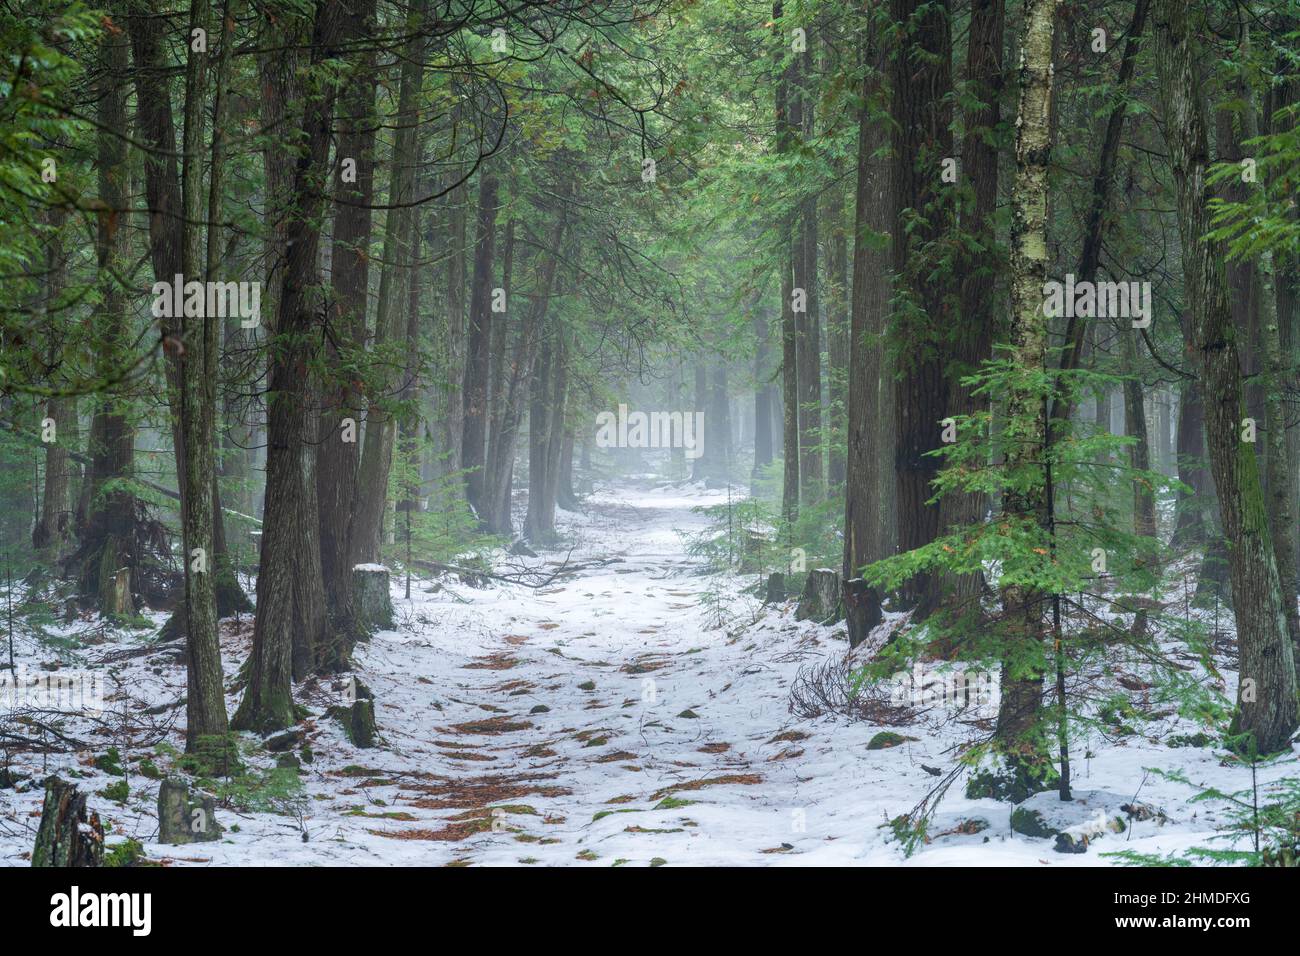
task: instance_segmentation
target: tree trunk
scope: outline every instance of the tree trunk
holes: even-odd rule
[[[812,192],[800,201],[791,249],[794,295],[802,300],[795,317],[800,480],[800,499],[809,504],[819,501],[824,492],[823,483],[821,420],[820,328],[818,282],[817,192]],[[815,126],[814,103],[811,87],[812,51],[808,49],[794,59],[791,68],[789,126],[792,134],[801,136],[803,143],[812,142]]]
[[[1274,303],[1284,367],[1290,369],[1282,383],[1285,388],[1294,389],[1298,380],[1295,372],[1297,356],[1297,338],[1300,333],[1300,258],[1293,250],[1279,249],[1274,252]],[[1300,78],[1293,74],[1266,98],[1268,105],[1264,115],[1270,120],[1270,131],[1276,134],[1295,130],[1296,116],[1281,111],[1286,107],[1300,103]],[[1300,514],[1300,427],[1287,429],[1286,446],[1288,484],[1293,515]],[[1291,586],[1300,589],[1300,535],[1296,535],[1297,551],[1294,559],[1298,578]],[[1288,29],[1295,30],[1299,18],[1290,15],[1283,22]],[[1282,65],[1278,73],[1286,73],[1287,51],[1278,51]],[[1296,664],[1300,669],[1300,649],[1296,650]],[[1296,210],[1292,209],[1290,215],[1295,220]]]
[[[830,192],[827,306],[827,349],[829,389],[828,429],[829,457],[827,475],[829,489],[837,493],[843,488],[846,477],[846,416],[849,369],[849,331],[848,230],[845,221],[845,197],[843,188],[835,188]]]
[[[462,466],[465,470],[466,491],[469,502],[478,514],[483,507],[485,447],[488,415],[490,352],[492,328],[491,295],[496,226],[498,181],[492,173],[484,172],[480,180],[473,276],[471,286],[467,354],[462,392],[463,412]]]
[[[1136,333],[1133,329],[1120,327],[1118,331],[1122,345],[1125,378],[1123,382],[1125,435],[1135,440],[1129,446],[1129,464],[1132,469],[1145,472],[1151,470],[1151,453],[1141,384],[1137,362]],[[1156,536],[1155,500],[1152,487],[1145,478],[1138,477],[1133,480],[1133,528],[1136,535],[1152,538]]]
[[[706,414],[706,430],[708,426],[707,417],[709,405],[709,383],[707,366],[701,361],[697,361],[694,366],[693,374],[694,380],[694,397],[693,406],[695,410]],[[704,482],[709,477],[710,457],[710,444],[705,437],[699,454],[692,463],[691,481]]]
[[[541,333],[541,344],[539,354],[535,360],[529,382],[530,397],[528,427],[529,438],[528,501],[525,522],[525,537],[535,545],[546,545],[553,533],[553,524],[547,521],[547,499],[550,483],[548,474],[550,437],[555,409],[551,404],[556,363],[557,333],[553,323],[548,323]]]
[[[894,229],[889,161],[876,155],[889,142],[888,126],[872,112],[882,95],[886,65],[883,41],[873,20],[867,30],[868,59],[859,124],[849,347],[850,351],[847,408],[847,477],[845,489],[844,554],[842,576],[850,645],[856,647],[882,619],[879,592],[866,587],[860,576],[862,568],[893,553],[895,540],[894,471],[879,450],[893,447],[893,387],[891,362],[882,342],[890,309],[889,252],[880,239]]]
[[[341,170],[336,188],[337,206],[332,229],[330,318],[333,334],[324,338],[318,437],[321,443],[317,457],[316,484],[322,578],[329,624],[328,641],[317,650],[318,665],[326,672],[342,669],[360,632],[352,595],[351,526],[357,497],[363,398],[348,367],[364,358],[370,278],[370,250],[374,194],[377,69],[373,50],[360,55],[355,73],[341,93],[337,152]],[[343,16],[349,20],[343,29],[356,35],[369,37],[374,31],[375,0],[364,0]],[[354,163],[353,175],[343,176],[349,162]]]
[[[401,321],[405,278],[411,266],[408,246],[410,217],[416,214],[416,207],[409,206],[415,197],[415,171],[419,161],[419,139],[417,122],[417,100],[423,77],[423,39],[417,30],[407,42],[401,70],[397,112],[398,128],[394,142],[388,202],[385,224],[383,262],[378,293],[374,350],[389,348],[404,338],[405,324]],[[379,396],[370,396],[358,477],[358,491],[349,540],[351,564],[379,562],[381,543],[396,434],[396,421]],[[421,22],[428,0],[420,0],[410,8],[414,24]]]
[[[728,380],[726,364],[720,363],[713,368],[708,391],[708,402],[704,428],[706,455],[710,460],[709,477],[718,482],[729,483],[732,451],[730,406],[728,394]]]
[[[1209,226],[1209,203],[1215,194],[1207,184],[1208,150],[1204,94],[1198,70],[1205,59],[1195,38],[1202,30],[1191,25],[1192,13],[1186,0],[1160,0],[1155,19],[1161,105],[1177,191],[1186,301],[1192,316],[1192,336],[1187,346],[1197,355],[1205,388],[1207,442],[1228,552],[1240,662],[1240,678],[1234,732],[1252,735],[1260,753],[1282,749],[1297,726],[1296,676],[1281,588],[1253,446],[1240,440],[1244,410],[1241,370],[1225,273],[1226,252],[1221,241],[1205,239]]]
[[[778,231],[780,274],[782,363],[782,404],[783,472],[782,519],[789,531],[797,517],[800,499],[800,451],[798,361],[798,332],[799,320],[794,311],[795,265],[796,252],[795,235],[796,216],[790,215],[780,225]],[[795,101],[799,95],[792,88],[797,73],[793,62],[782,65],[787,56],[787,33],[783,21],[784,9],[782,0],[773,3],[776,72],[775,105],[775,148],[778,153],[785,153],[792,148],[797,123]]]
[[[485,525],[488,521],[493,483],[491,464],[499,452],[500,432],[505,411],[506,371],[508,360],[507,351],[510,340],[511,322],[508,309],[509,284],[513,261],[515,222],[513,218],[508,221],[503,239],[500,257],[502,264],[502,284],[500,288],[500,311],[495,313],[491,326],[489,366],[488,429],[483,471],[484,490],[480,507],[480,519]],[[491,298],[497,300],[497,292],[493,290]],[[490,304],[490,308],[495,308],[495,301]]]
[[[941,462],[929,453],[940,446],[941,420],[949,415],[948,362],[945,329],[951,319],[947,303],[949,290],[936,277],[931,245],[942,246],[951,226],[950,193],[937,172],[953,154],[951,127],[951,53],[950,14],[948,1],[890,0],[891,17],[902,33],[891,61],[893,191],[899,226],[892,230],[893,270],[903,284],[894,294],[906,303],[895,311],[892,333],[900,358],[895,397],[898,547],[906,552],[933,542],[939,530],[940,506],[929,502]],[[939,577],[922,572],[900,589],[904,604],[933,606]]]
[[[88,810],[86,795],[79,792],[76,785],[63,782],[57,777],[51,777],[47,782],[42,812],[31,858],[31,865],[36,868],[98,867],[102,865],[104,844],[104,832],[97,813]]]
[[[299,633],[316,623],[310,615],[323,613],[324,595],[319,573],[319,542],[314,532],[318,515],[307,513],[305,454],[314,449],[308,444],[307,409],[312,393],[308,373],[318,306],[312,291],[318,288],[319,223],[327,190],[330,136],[334,111],[335,87],[327,85],[306,102],[302,123],[303,151],[295,166],[285,234],[286,261],[269,369],[270,400],[267,426],[266,502],[257,585],[257,608],[246,692],[231,724],[236,729],[267,733],[291,725],[295,720],[291,689],[294,647],[306,640],[318,646],[321,635]],[[337,0],[326,0],[316,8],[311,43],[313,67],[339,54],[341,7]],[[315,580],[305,579],[298,562],[313,549],[317,551]]]
[[[559,250],[566,234],[568,221],[568,179],[559,184],[554,221],[545,251],[539,253],[541,259],[524,317],[516,336],[505,387],[499,437],[488,472],[490,481],[485,493],[489,505],[488,528],[492,533],[508,535],[512,532],[511,511],[512,478],[518,432],[523,418],[524,404],[530,390],[533,366],[546,319],[559,261]],[[506,279],[507,298],[509,291],[509,269]]]
[[[1047,352],[1047,321],[1043,309],[1043,286],[1047,273],[1048,174],[1053,144],[1052,116],[1053,84],[1052,58],[1055,30],[1055,0],[1028,0],[1018,55],[1020,93],[1016,124],[1016,177],[1012,191],[1010,361],[1025,374],[1015,379],[1007,397],[1005,430],[1007,471],[1040,469],[1046,437],[1047,400],[1034,376],[1044,368]],[[1020,586],[1003,589],[1006,649],[1001,677],[1001,698],[995,734],[997,743],[1019,772],[1041,778],[1041,757],[1034,743],[1042,697],[1042,671],[1032,664],[1044,639],[1042,595]],[[1036,482],[1003,494],[1002,509],[1004,521],[1045,524],[1049,518],[1044,484]]]
[[[1263,271],[1253,262],[1229,263],[1229,294],[1235,309],[1242,298],[1248,298],[1251,309],[1250,328],[1258,332],[1259,361],[1264,374],[1259,386],[1265,419],[1265,487],[1270,528],[1294,659],[1300,652],[1300,610],[1297,606],[1297,547],[1287,437],[1287,406],[1283,388],[1292,365],[1284,353],[1276,299],[1266,284],[1274,274],[1272,252],[1263,253]],[[1254,140],[1260,133],[1250,88],[1239,78],[1229,91],[1244,105],[1236,120],[1221,111],[1220,135],[1221,160],[1237,165],[1245,155],[1244,141]],[[1228,201],[1243,201],[1245,185],[1237,181],[1225,187]],[[1244,33],[1240,52],[1244,63],[1249,57],[1249,33]]]
[[[128,44],[124,33],[105,33],[99,47],[97,162],[98,198],[102,208],[97,217],[96,252],[101,302],[93,318],[102,350],[97,357],[97,373],[107,381],[116,373],[132,331],[128,295],[117,277],[127,275],[130,231],[128,225],[130,171],[126,143],[119,132],[126,128]],[[104,393],[97,395],[89,439],[92,462],[87,479],[88,508],[79,556],[82,560],[80,587],[82,594],[95,600],[101,608],[112,608],[118,571],[125,568],[132,581],[140,564],[135,535],[138,501],[119,484],[130,477],[134,469],[135,428],[120,396]]]
[[[1176,523],[1171,543],[1175,548],[1203,547],[1212,526],[1214,494],[1213,484],[1205,464],[1204,421],[1204,405],[1200,381],[1193,378],[1183,381],[1177,426],[1176,462],[1178,482],[1191,488],[1189,492],[1178,491],[1175,506]],[[1188,317],[1184,316],[1184,334],[1189,335]]]
[[[979,370],[984,361],[991,359],[995,326],[999,324],[993,294],[999,259],[993,218],[998,197],[998,131],[1003,80],[1004,0],[976,0],[972,5],[966,72],[968,97],[974,97],[965,117],[962,149],[961,176],[973,189],[972,201],[962,210],[961,229],[962,241],[974,245],[966,250],[961,263],[960,312],[952,347],[952,360],[947,370],[950,394],[948,415],[968,416],[988,408],[988,400],[975,395],[959,379]],[[930,601],[944,601],[953,608],[972,607],[977,611],[983,583],[982,574],[952,575],[939,571],[936,584],[925,597]],[[951,492],[940,501],[940,529],[945,533],[951,529],[971,527],[983,521],[988,497],[982,494]],[[917,610],[922,616],[934,608],[924,605]]]
[[[171,111],[171,89],[162,52],[162,20],[160,15],[132,15],[127,21],[133,51],[139,133],[141,140],[150,147],[144,162],[146,197],[149,208],[149,237],[151,262],[155,281],[171,284],[182,273],[185,280],[207,277],[206,263],[202,274],[184,272],[183,251],[187,231],[197,230],[206,218],[210,237],[217,243],[220,223],[201,215],[189,221],[182,210],[182,178],[176,162],[176,133]],[[251,604],[238,583],[226,544],[215,465],[212,478],[213,551],[208,557],[213,570],[218,617],[252,609]],[[183,349],[164,348],[164,368],[178,487],[183,507],[188,487],[182,388]],[[182,343],[183,317],[165,317],[159,320],[163,339]],[[186,630],[184,604],[177,608],[178,630]],[[215,263],[219,244],[209,252]],[[191,200],[201,206],[201,194]]]
[[[1121,97],[1109,115],[1095,174],[1076,281],[1094,282],[1099,268],[1103,240],[1119,147],[1125,118],[1130,106],[1127,98]],[[1150,5],[1150,0],[1136,0],[1116,83],[1120,92],[1126,92],[1135,68],[1137,55]],[[1072,316],[1067,321],[1065,333],[1065,347],[1060,360],[1060,368],[1067,371],[1077,369],[1082,359],[1084,334],[1091,323],[1082,317]],[[1052,412],[1054,420],[1067,421],[1074,410],[1067,395],[1056,399]]]
[[[574,487],[573,475],[574,467],[575,436],[572,426],[565,431],[561,450],[557,491],[557,503],[559,507],[571,512],[578,511],[580,506]]]
[[[49,398],[45,404],[45,415],[54,427],[53,440],[45,443],[44,482],[39,515],[32,532],[32,545],[38,552],[56,559],[71,538],[73,527],[73,503],[70,493],[74,464],[69,453],[77,435],[77,398],[69,396]],[[57,310],[66,277],[66,259],[60,232],[67,215],[61,211],[51,211],[52,235],[47,248],[42,308],[49,322]]]
[[[223,755],[229,744],[219,640],[215,585],[215,437],[216,387],[219,359],[218,316],[183,317],[180,368],[180,424],[183,441],[182,556],[185,579],[185,626],[187,654],[186,752],[200,752],[224,765]],[[201,28],[219,44],[212,163],[212,186],[205,216],[203,182],[204,122],[208,96],[208,52],[188,54],[186,68],[181,204],[183,235],[180,273],[216,282],[212,272],[217,262],[218,237],[210,233],[206,261],[201,223],[218,223],[221,183],[222,105],[232,37],[224,9],[220,29],[215,31],[209,0],[191,0],[189,33]]]
[[[773,457],[773,441],[772,418],[773,388],[770,383],[772,372],[770,365],[770,325],[767,316],[757,302],[752,310],[756,344],[754,367],[754,465],[751,477],[751,494],[757,494],[757,482],[763,468],[771,464]]]

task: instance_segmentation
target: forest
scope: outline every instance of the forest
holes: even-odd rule
[[[3,0],[0,14],[0,865],[7,867],[467,866],[1296,867],[1300,843],[1300,0],[160,0]]]

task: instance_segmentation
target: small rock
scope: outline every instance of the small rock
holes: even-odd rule
[[[304,731],[300,729],[292,729],[272,735],[264,740],[263,746],[269,753],[282,753],[293,749],[301,744],[304,736]]]

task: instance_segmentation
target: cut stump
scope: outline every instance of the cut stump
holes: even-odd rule
[[[77,786],[52,776],[46,782],[46,790],[41,818],[31,860],[33,867],[98,867],[102,865],[104,840],[104,833],[98,814],[88,810],[85,795],[79,792]]]
[[[374,564],[360,564],[353,568],[353,599],[359,621],[368,632],[377,629],[391,629],[394,625],[394,612],[389,591],[390,573],[385,566]]]
[[[811,620],[821,623],[832,623],[842,617],[840,595],[841,587],[839,571],[819,567],[808,572],[795,617],[799,620]]]
[[[166,778],[160,786],[158,799],[159,843],[174,845],[219,840],[222,829],[216,818],[214,798],[206,794],[192,794],[186,781],[176,778]]]
[[[374,704],[373,695],[365,684],[353,678],[351,682],[351,692],[352,702],[347,705],[337,705],[329,708],[326,713],[339,723],[351,743],[356,747],[365,749],[377,746],[378,736],[374,713]]]

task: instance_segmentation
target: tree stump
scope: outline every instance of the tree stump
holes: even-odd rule
[[[808,572],[795,616],[797,620],[813,620],[820,623],[831,623],[841,618],[840,583],[840,573],[832,569],[820,568]]]
[[[394,625],[394,613],[389,590],[390,572],[385,566],[374,564],[363,564],[354,566],[353,572],[354,604],[359,621],[367,631],[374,629],[391,629]]]
[[[365,749],[377,746],[377,731],[374,713],[373,695],[362,681],[353,679],[352,686],[355,699],[348,706],[340,705],[329,708],[326,713],[338,721],[349,741],[356,747]]]
[[[742,536],[739,569],[740,573],[756,573],[762,570],[772,545],[766,536],[760,532],[752,529],[746,529]]]
[[[785,584],[784,575],[779,572],[774,572],[769,575],[766,583],[765,600],[764,604],[774,604],[781,603],[785,598]]]
[[[222,829],[216,818],[214,798],[206,794],[192,794],[187,783],[182,779],[170,777],[163,780],[159,790],[158,801],[159,843],[174,845],[219,840]]]
[[[65,782],[56,776],[46,780],[46,792],[38,831],[31,859],[33,867],[98,867],[102,865],[104,838],[103,830],[98,814],[88,810],[85,795],[80,793],[76,785]]]
[[[136,609],[131,590],[131,573],[129,567],[122,567],[113,572],[107,581],[104,597],[104,613],[113,618],[128,618],[135,615]]]

